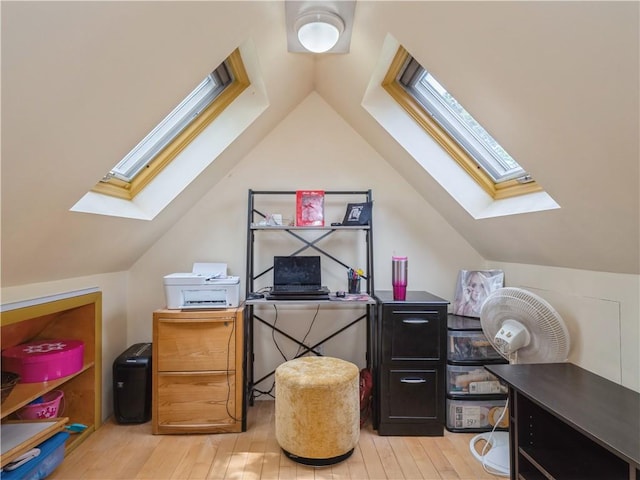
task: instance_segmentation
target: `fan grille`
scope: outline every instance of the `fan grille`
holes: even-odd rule
[[[489,341],[496,347],[494,337],[506,320],[514,320],[522,324],[529,332],[531,340],[528,345],[517,350],[518,363],[554,362],[566,360],[570,349],[568,330],[564,322],[559,314],[543,299],[525,289],[506,287],[497,290],[490,295],[483,304],[480,317],[483,330]]]

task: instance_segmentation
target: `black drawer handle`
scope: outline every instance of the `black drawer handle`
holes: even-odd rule
[[[429,323],[429,320],[425,319],[421,319],[411,318],[409,319],[403,319],[402,322],[406,324],[425,324]]]
[[[426,383],[426,379],[422,378],[403,378],[399,381],[401,381],[401,383],[413,384],[417,384]]]

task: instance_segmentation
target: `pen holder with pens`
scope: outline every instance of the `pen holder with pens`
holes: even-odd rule
[[[360,270],[354,270],[350,268],[348,271],[348,293],[352,294],[356,294],[360,293],[360,286],[361,276],[363,272]]]

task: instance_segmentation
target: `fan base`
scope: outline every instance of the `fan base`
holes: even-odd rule
[[[491,473],[499,476],[510,477],[509,454],[509,432],[486,432],[473,437],[470,442],[470,449],[475,458],[482,463],[484,467]],[[487,443],[489,450],[483,456],[477,449],[475,444],[482,440]],[[480,449],[482,453],[485,447]]]

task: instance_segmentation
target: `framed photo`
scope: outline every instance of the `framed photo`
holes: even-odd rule
[[[348,203],[346,211],[342,224],[343,225],[347,226],[364,225],[369,224],[371,218],[372,202],[365,202],[361,203]]]
[[[479,318],[482,305],[486,299],[491,293],[504,286],[504,272],[501,270],[460,270],[458,276],[452,313],[459,315]]]

